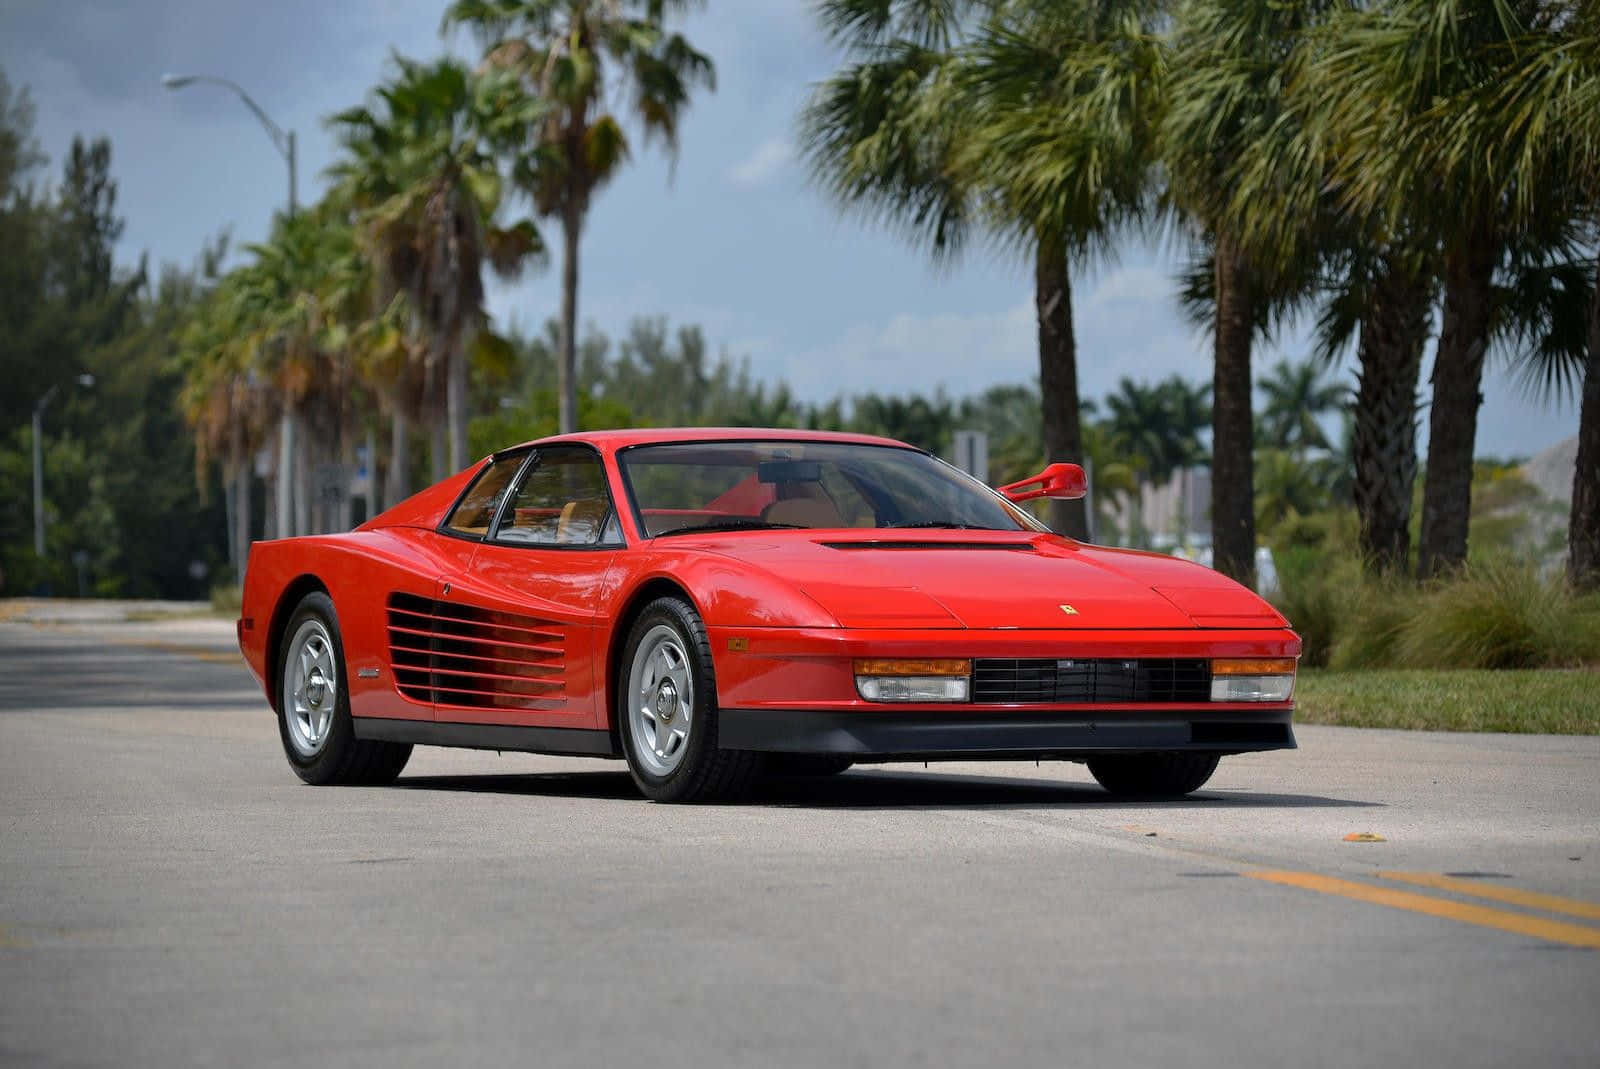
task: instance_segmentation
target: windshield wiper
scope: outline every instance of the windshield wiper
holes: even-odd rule
[[[663,537],[682,534],[709,533],[743,530],[784,529],[805,529],[804,525],[773,522],[756,519],[730,519],[713,523],[681,527],[662,532],[654,537]]]
[[[949,521],[924,521],[920,522],[892,524],[885,525],[886,528],[901,529],[948,529],[971,530],[1004,530],[983,525]]]

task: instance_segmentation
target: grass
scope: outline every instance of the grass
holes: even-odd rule
[[[1297,687],[1296,723],[1416,730],[1567,734],[1600,734],[1600,671],[1587,669],[1470,670],[1366,669],[1348,671],[1303,669]]]

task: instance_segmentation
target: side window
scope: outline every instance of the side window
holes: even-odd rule
[[[500,501],[526,456],[525,452],[493,460],[476,479],[461,500],[445,520],[445,527],[453,532],[480,537],[485,536]]]
[[[586,448],[556,447],[539,451],[504,515],[495,539],[509,543],[560,546],[591,546],[621,543],[620,529],[616,521],[599,456]]]

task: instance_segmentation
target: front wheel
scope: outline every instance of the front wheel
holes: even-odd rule
[[[715,682],[707,632],[696,610],[681,598],[668,596],[653,600],[635,620],[619,664],[615,709],[623,750],[634,781],[647,797],[658,802],[685,803],[732,800],[746,793],[760,768],[758,754],[719,749]]]
[[[379,785],[393,782],[408,761],[412,745],[355,738],[345,679],[343,647],[334,606],[327,594],[314,591],[299,602],[284,631],[278,662],[278,717],[283,748],[292,768],[302,780],[315,785]]]
[[[1153,754],[1112,755],[1088,761],[1088,769],[1097,781],[1112,794],[1127,797],[1174,798],[1189,794],[1205,784],[1218,766],[1219,756],[1200,753],[1151,753]]]

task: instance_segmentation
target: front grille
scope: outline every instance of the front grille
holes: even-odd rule
[[[388,599],[387,615],[389,650],[396,685],[401,694],[416,701],[475,708],[547,709],[564,701],[564,642],[560,629],[552,621],[396,593]]]
[[[1029,704],[1102,703],[1204,703],[1210,700],[1211,671],[1206,659],[1010,659],[988,658],[974,660],[973,701],[980,703]]]

